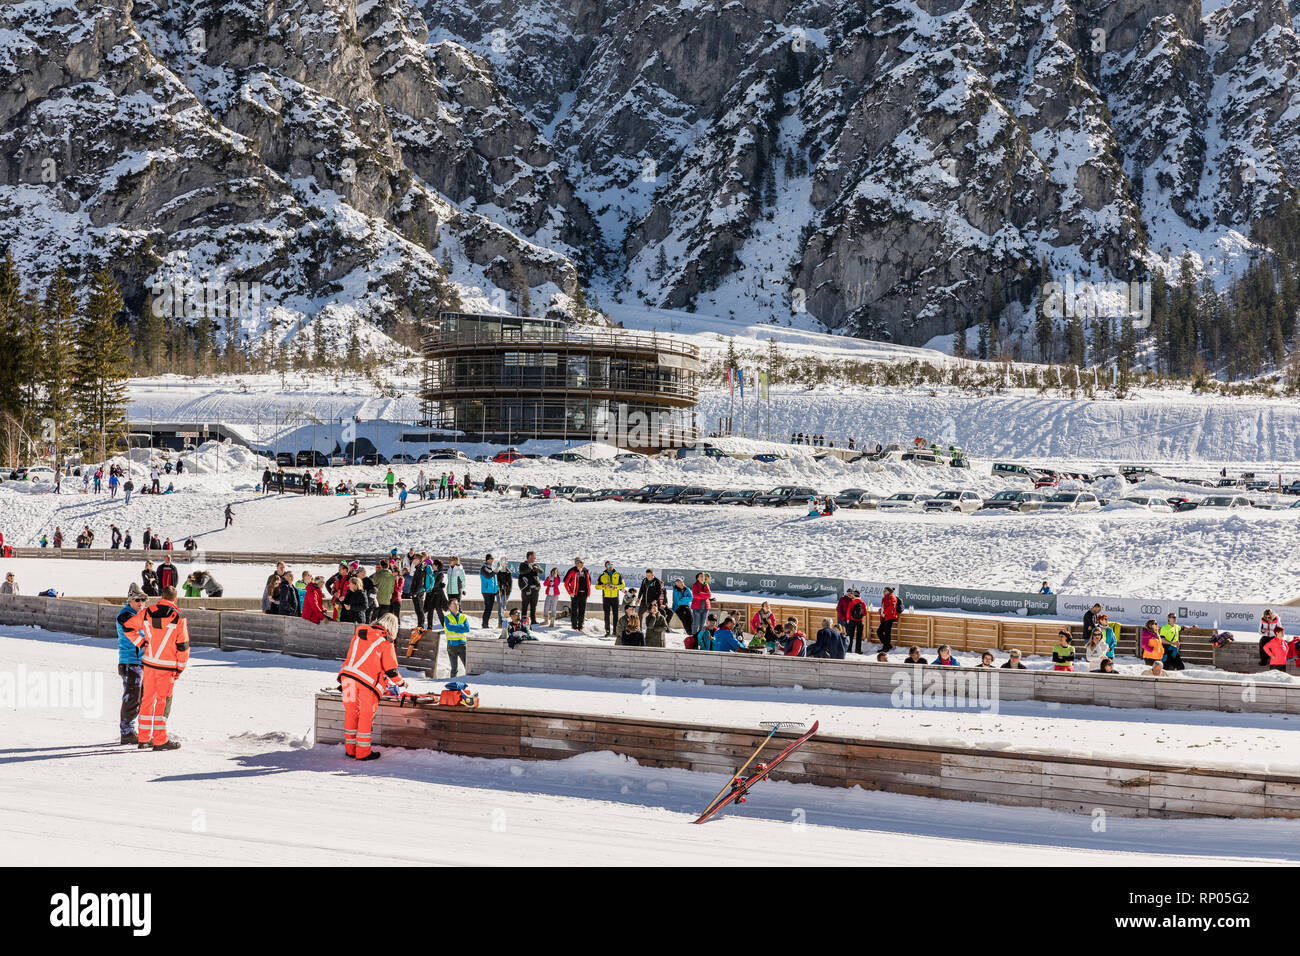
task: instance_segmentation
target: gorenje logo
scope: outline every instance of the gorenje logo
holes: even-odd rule
[[[51,897],[50,925],[56,927],[76,928],[81,927],[130,927],[136,937],[149,935],[151,928],[151,893],[81,893],[79,887],[74,885],[69,893],[58,893]]]

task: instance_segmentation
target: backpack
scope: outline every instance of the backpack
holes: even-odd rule
[[[694,634],[690,634],[685,637],[683,644],[685,649],[697,649],[697,641]]]

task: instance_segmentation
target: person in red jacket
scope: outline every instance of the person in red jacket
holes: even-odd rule
[[[777,626],[777,620],[768,602],[764,601],[751,617],[749,624],[749,631],[758,636],[762,636],[769,641],[774,637]]]
[[[778,639],[780,653],[786,656],[806,656],[806,636],[798,630],[794,621],[787,621],[783,628],[783,632]]]
[[[882,600],[881,615],[881,623],[877,631],[877,635],[882,645],[882,650],[888,652],[892,647],[892,631],[894,624],[900,617],[900,603],[892,587],[886,587]]]
[[[1263,647],[1268,656],[1270,668],[1274,670],[1285,670],[1288,653],[1288,644],[1285,639],[1284,625],[1276,624],[1273,628],[1273,636]]]
[[[836,604],[836,613],[837,623],[839,627],[844,633],[849,634],[848,621],[848,612],[854,598],[853,589],[850,588],[839,598]]]
[[[302,618],[314,624],[319,623],[325,619],[326,615],[323,608],[324,595],[321,586],[320,578],[305,573],[307,584],[304,594],[301,614]]]
[[[848,608],[847,636],[849,644],[848,650],[861,654],[868,611],[867,603],[861,599],[859,591],[855,589],[850,592],[852,599]],[[856,641],[856,648],[852,645]]]
[[[134,620],[133,642],[142,649],[143,682],[138,735],[138,748],[159,751],[174,750],[180,747],[179,741],[168,738],[167,726],[175,683],[188,664],[190,648],[187,626],[175,603],[176,595],[174,587],[162,587],[159,599],[152,607],[145,608]]]
[[[564,586],[570,597],[570,621],[572,627],[581,630],[585,621],[586,602],[591,591],[591,578],[581,558],[576,558],[574,564],[564,576]]]
[[[399,628],[397,617],[385,613],[375,623],[358,626],[351,641],[347,655],[338,675],[343,697],[345,716],[344,746],[346,755],[361,760],[377,759],[380,755],[372,749],[372,728],[379,701],[387,686],[405,687],[407,682],[400,675],[394,644]]]
[[[158,567],[158,580],[160,588],[170,587],[174,589],[177,585],[178,579],[178,571],[172,563],[171,554],[165,556],[163,564]]]

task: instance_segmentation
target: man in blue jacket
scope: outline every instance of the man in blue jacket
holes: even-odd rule
[[[138,647],[139,630],[142,626],[147,599],[142,593],[136,592],[129,596],[116,618],[119,655],[118,673],[123,683],[120,714],[120,744],[138,744],[136,722],[141,706],[143,686],[143,643]]]
[[[734,622],[731,617],[727,617],[713,634],[713,650],[730,652],[742,649],[744,645],[736,636],[734,632]]]

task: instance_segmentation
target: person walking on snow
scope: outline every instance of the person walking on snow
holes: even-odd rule
[[[389,468],[386,475],[385,480],[386,486],[387,484],[388,497],[393,498],[394,496],[395,475],[391,468]]]
[[[398,619],[390,614],[384,614],[372,625],[361,624],[355,631],[338,677],[343,697],[345,716],[344,748],[346,756],[360,760],[376,760],[381,755],[372,749],[372,728],[380,698],[387,686],[406,687],[406,682],[400,675],[394,643],[399,627]]]
[[[229,528],[233,523],[233,511],[232,504],[228,503],[225,508],[224,515],[225,522],[224,527]]]

